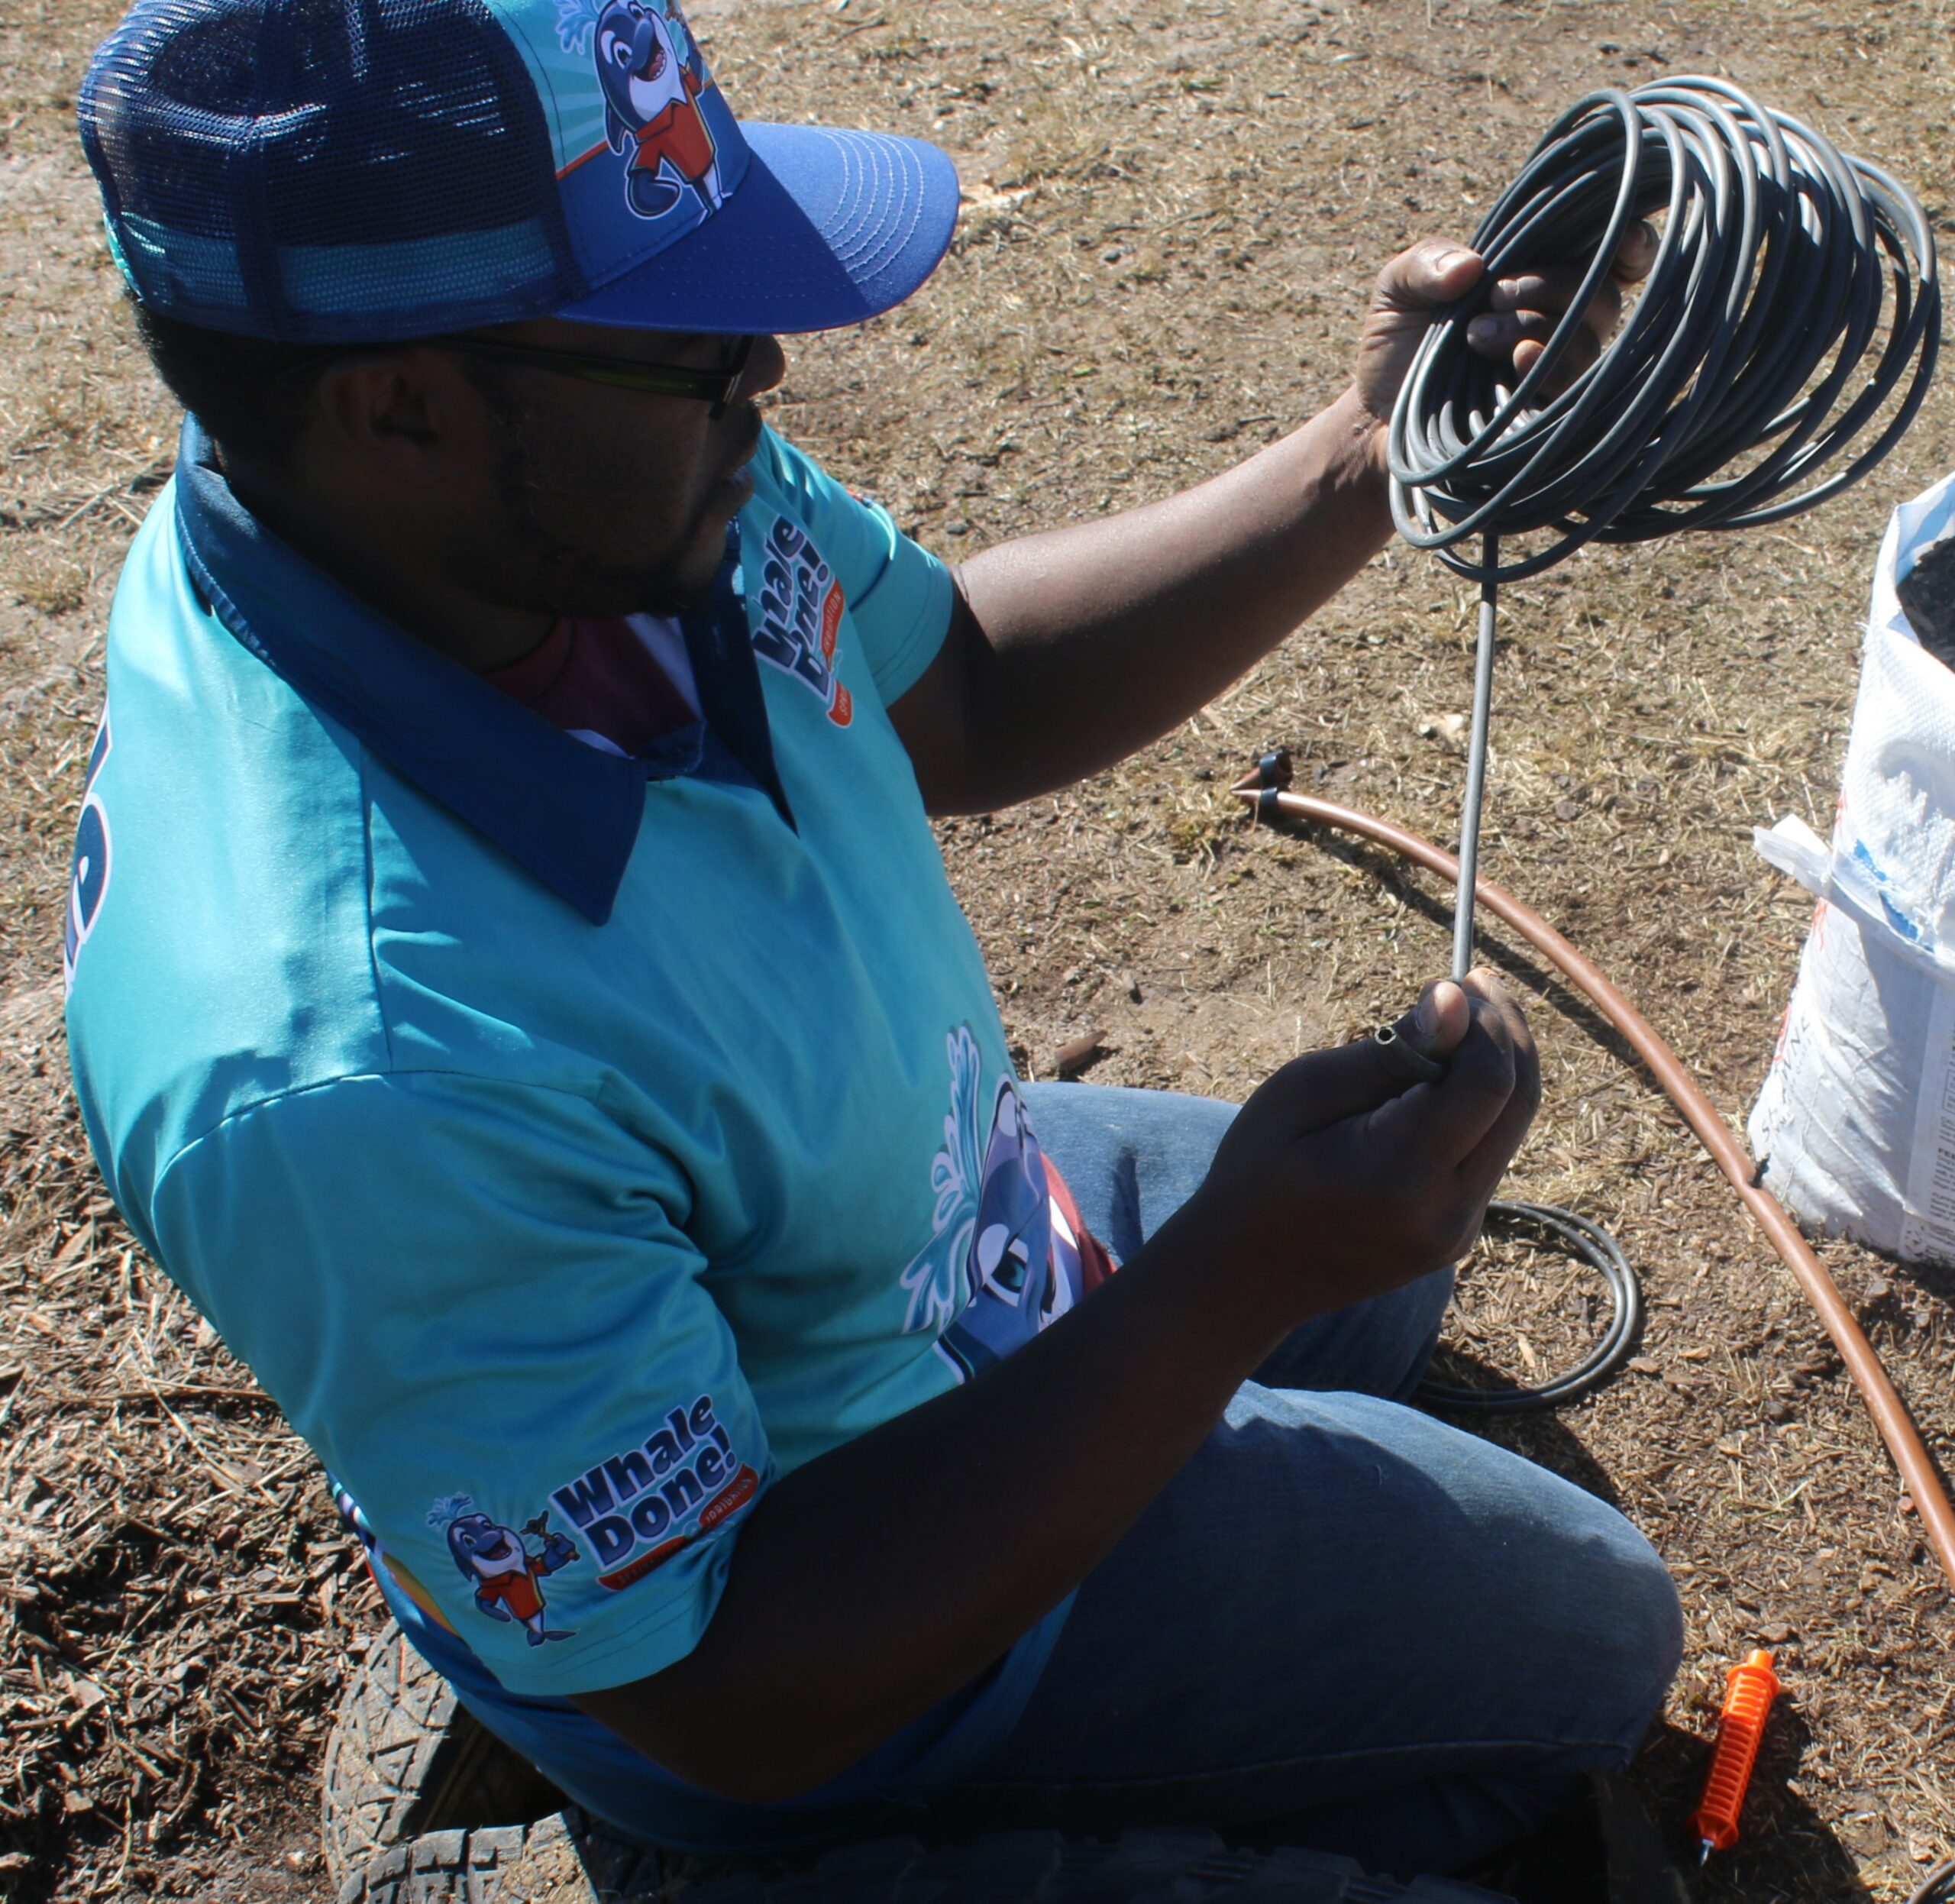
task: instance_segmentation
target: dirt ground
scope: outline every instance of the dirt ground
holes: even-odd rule
[[[826,117],[935,137],[956,157],[968,202],[955,251],[918,299],[861,332],[799,341],[774,420],[946,554],[1158,496],[1227,464],[1331,397],[1375,267],[1414,235],[1465,235],[1549,118],[1584,89],[1675,70],[1725,73],[1908,179],[1950,233],[1951,24],[1945,0],[1827,8],[1762,0],[1592,5],[1537,0],[1247,0],[1139,9],[1119,0],[832,0],[809,5],[701,0],[693,11],[728,94],[750,116]],[[377,1606],[333,1524],[309,1456],[120,1227],[94,1175],[65,1090],[57,949],[68,854],[119,558],[172,464],[175,418],[131,344],[73,128],[73,91],[111,0],[13,0],[0,19],[0,1895],[21,1899],[320,1897],[313,1784],[337,1686]],[[1798,1293],[1664,1102],[1591,1020],[1496,936],[1493,953],[1527,996],[1545,1052],[1547,1099],[1514,1185],[1610,1225],[1643,1272],[1653,1309],[1637,1362],[1606,1392],[1547,1421],[1495,1432],[1619,1503],[1663,1549],[1684,1591],[1690,1650],[1643,1782],[1666,1828],[1681,1833],[1725,1664],[1754,1643],[1775,1645],[1785,1681],[1742,1844],[1701,1880],[1706,1900],[1901,1899],[1955,1844],[1955,1608],[1861,1408]],[[1302,784],[1448,839],[1459,797],[1472,605],[1436,564],[1394,549],[1251,677],[1141,757],[1066,795],[942,829],[948,866],[984,942],[1026,1075],[1090,1041],[1090,1078],[1241,1096],[1275,1062],[1394,1014],[1446,960],[1449,914],[1434,887],[1365,849],[1248,826],[1228,787],[1266,742],[1292,748]],[[1582,558],[1508,596],[1485,869],[1562,928],[1624,984],[1735,1121],[1763,1078],[1810,905],[1752,854],[1750,827],[1796,811],[1826,830],[1850,709],[1868,577],[1886,512],[1955,463],[1955,379],[1946,378],[1901,451],[1859,490],[1779,530]],[[1955,1427],[1955,1281],[1834,1244],[1824,1251],[1945,1465]],[[1572,1350],[1594,1306],[1591,1285],[1536,1254],[1510,1252],[1469,1285],[1455,1348],[1519,1375]]]

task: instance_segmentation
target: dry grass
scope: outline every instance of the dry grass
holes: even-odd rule
[[[1163,493],[1229,463],[1331,395],[1372,271],[1404,238],[1465,231],[1546,118],[1588,86],[1670,70],[1725,71],[1917,182],[1948,231],[1948,8],[1905,0],[1848,15],[1776,0],[1635,10],[1525,0],[1247,0],[1145,11],[1100,0],[697,5],[722,83],[747,112],[868,123],[939,139],[957,156],[969,203],[954,257],[911,305],[858,333],[800,341],[778,421],[946,553]],[[0,1162],[0,1887],[41,1898],[307,1893],[296,1815],[350,1635],[369,1621],[301,1452],[115,1224],[61,1098],[55,949],[62,876],[116,561],[167,459],[171,419],[126,341],[68,124],[68,92],[108,11],[20,0],[0,30],[0,821],[7,1119]],[[1685,1589],[1691,1653],[1645,1782],[1668,1822],[1686,1810],[1724,1662],[1761,1638],[1777,1644],[1789,1685],[1743,1847],[1708,1874],[1707,1899],[1905,1898],[1925,1862],[1955,1849],[1950,1601],[1835,1357],[1666,1104],[1527,954],[1494,936],[1493,954],[1527,994],[1546,1056],[1548,1104],[1517,1170],[1517,1193],[1571,1206],[1612,1227],[1646,1276],[1653,1320],[1634,1369],[1558,1419],[1497,1432],[1620,1502],[1661,1546]],[[1097,1033],[1093,1078],[1242,1095],[1272,1064],[1393,1014],[1446,955],[1443,897],[1365,849],[1248,829],[1227,785],[1265,742],[1290,745],[1303,784],[1444,838],[1457,803],[1471,605],[1439,568],[1391,551],[1284,651],[1154,749],[1066,796],[943,829],[946,857],[987,952],[1024,1068],[1050,1076],[1062,1046]],[[1899,454],[1860,491],[1778,532],[1582,558],[1507,595],[1486,868],[1601,960],[1736,1120],[1761,1079],[1809,908],[1750,854],[1753,823],[1831,813],[1873,551],[1888,509],[1955,463],[1955,403],[1945,383]],[[1955,1434],[1955,1279],[1825,1250],[1945,1463]],[[1572,1346],[1588,1298],[1534,1256],[1477,1282],[1458,1343],[1517,1374]]]

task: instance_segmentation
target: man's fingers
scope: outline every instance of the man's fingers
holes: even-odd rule
[[[1373,309],[1398,313],[1428,312],[1458,300],[1477,283],[1484,267],[1480,257],[1468,247],[1443,240],[1425,239],[1387,263],[1375,283]],[[1495,312],[1530,310],[1558,315],[1572,302],[1586,273],[1579,267],[1551,267],[1511,273],[1490,288],[1488,305]],[[1653,227],[1640,220],[1629,228],[1612,266],[1612,280],[1590,306],[1587,320],[1602,335],[1614,324],[1621,309],[1615,283],[1632,283],[1646,275],[1656,256],[1658,239]]]
[[[1460,984],[1449,978],[1433,981],[1423,988],[1420,999],[1401,1023],[1404,1036],[1423,1056],[1439,1062],[1447,1058],[1465,1036],[1470,1023],[1470,1007],[1467,994]]]
[[[1540,355],[1581,284],[1579,271],[1558,270],[1503,278],[1496,283],[1489,296],[1489,308],[1468,325],[1468,342],[1478,353],[1498,361],[1511,361],[1517,374],[1524,375]],[[1603,343],[1614,331],[1623,308],[1621,293],[1612,282],[1597,293],[1584,312],[1583,324],[1565,346],[1549,388],[1565,387],[1599,357]]]
[[[1469,249],[1440,240],[1425,240],[1395,257],[1382,269],[1375,286],[1373,309],[1397,312],[1429,312],[1451,303],[1465,294],[1477,282],[1483,267],[1478,255]]]
[[[1288,1100],[1288,1121],[1300,1136],[1372,1110],[1423,1082],[1430,1061],[1445,1062],[1469,1033],[1472,1002],[1466,991],[1448,979],[1427,986],[1417,1005],[1394,1024],[1391,1043],[1366,1036],[1345,1046],[1307,1054],[1281,1068],[1260,1090]],[[1408,1062],[1407,1051],[1418,1054]]]
[[[1617,251],[1613,267],[1614,275],[1621,281],[1634,283],[1646,276],[1654,263],[1660,242],[1656,228],[1646,221],[1637,221],[1630,226]]]
[[[1418,1081],[1395,1044],[1385,1044],[1368,1035],[1342,1046],[1310,1053],[1292,1061],[1272,1075],[1260,1090],[1289,1100],[1286,1121],[1300,1137],[1372,1110],[1417,1085]]]
[[[1601,346],[1589,331],[1579,331],[1569,341],[1546,386],[1549,396],[1563,390],[1601,355]],[[1513,370],[1523,378],[1547,346],[1538,339],[1523,334],[1513,345]],[[1505,356],[1505,351],[1497,346],[1489,353],[1498,358]]]
[[[1378,275],[1369,309],[1359,331],[1355,364],[1354,392],[1368,419],[1380,426],[1390,417],[1406,374],[1436,314],[1465,296],[1479,281],[1485,266],[1477,254],[1456,244],[1434,239],[1423,241],[1391,260]]]
[[[1591,333],[1583,330],[1570,340],[1544,387],[1548,394],[1555,394],[1564,389],[1598,359],[1602,347]],[[1514,346],[1514,360],[1517,373],[1524,376],[1537,357],[1543,353],[1544,346],[1538,343],[1525,341]]]
[[[1489,309],[1495,312],[1527,311],[1549,313],[1557,317],[1569,306],[1579,291],[1585,273],[1578,268],[1554,267],[1541,270],[1505,276],[1496,280],[1488,295]],[[1604,297],[1619,303],[1620,293],[1607,285],[1596,300],[1598,305]]]
[[[1538,1052],[1520,1008],[1490,971],[1478,968],[1459,988],[1472,1014],[1467,1033],[1449,1059],[1446,1078],[1427,1093],[1381,1107],[1372,1117],[1373,1127],[1395,1142],[1416,1147],[1443,1167],[1451,1167],[1469,1197],[1482,1199],[1493,1191],[1539,1107],[1540,1087]]]
[[[1532,1123],[1540,1104],[1538,1078],[1531,1080],[1531,1088],[1524,1087],[1519,1078],[1506,1106],[1482,1138],[1459,1163],[1456,1174],[1462,1190],[1482,1203],[1493,1197]]]
[[[1572,302],[1587,274],[1585,265],[1541,267],[1504,274],[1489,288],[1489,307],[1498,310],[1531,308],[1563,310]],[[1653,225],[1640,220],[1630,227],[1611,265],[1611,279],[1615,285],[1633,284],[1646,276],[1657,255],[1659,240]]]
[[[1502,1023],[1518,1065],[1532,1068],[1538,1081],[1538,1055],[1531,1030],[1519,1005],[1489,968],[1476,967],[1462,983],[1462,989],[1472,997],[1487,1004]]]
[[[1444,1060],[1464,1036],[1471,1013],[1466,994],[1451,981],[1440,981],[1426,988],[1417,1005],[1389,1026],[1381,1027],[1374,1036],[1396,1059],[1406,1087],[1436,1081],[1444,1075]]]
[[[1551,336],[1557,319],[1535,309],[1504,313],[1483,313],[1472,320],[1467,328],[1468,342],[1485,355],[1503,357],[1524,340],[1543,344]]]
[[[1468,991],[1498,1013],[1506,1028],[1513,1059],[1512,1088],[1506,1105],[1474,1149],[1462,1161],[1458,1169],[1462,1179],[1490,1197],[1505,1171],[1538,1109],[1541,1095],[1539,1055],[1532,1035],[1518,1007],[1489,972],[1475,971],[1465,982]]]
[[[1541,336],[1553,328],[1580,291],[1583,274],[1578,271],[1559,270],[1504,277],[1496,281],[1488,296],[1488,312],[1469,325],[1469,336],[1475,342],[1498,341],[1497,325],[1517,320],[1546,325]],[[1597,291],[1584,312],[1584,324],[1597,338],[1605,338],[1613,331],[1622,312],[1622,293],[1616,280],[1609,280]]]
[[[1370,1135],[1385,1150],[1443,1172],[1456,1173],[1500,1123],[1514,1094],[1517,1076],[1514,1033],[1498,1005],[1474,990],[1470,981],[1466,989],[1470,1017],[1468,1031],[1447,1060],[1446,1077],[1422,1090],[1378,1105],[1366,1120]]]

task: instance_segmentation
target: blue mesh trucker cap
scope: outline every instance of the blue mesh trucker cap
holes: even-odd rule
[[[900,137],[809,125],[735,123],[674,0],[140,0],[92,59],[78,101],[82,139],[104,196],[111,246],[137,299],[166,315],[220,331],[296,341],[383,341],[544,315],[632,328],[735,333],[811,331],[855,322],[898,304],[926,279],[950,241],[958,196],[954,167],[937,147]]]

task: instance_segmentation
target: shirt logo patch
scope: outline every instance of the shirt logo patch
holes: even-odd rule
[[[574,1630],[552,1629],[545,1624],[546,1601],[539,1582],[580,1556],[578,1549],[566,1535],[548,1530],[548,1513],[538,1515],[519,1529],[504,1525],[475,1508],[472,1497],[458,1494],[437,1502],[427,1517],[430,1524],[444,1529],[451,1557],[472,1591],[477,1609],[496,1621],[522,1624],[531,1647],[573,1637]]]
[[[644,1440],[609,1458],[554,1492],[551,1500],[590,1541],[600,1571],[597,1584],[615,1592],[636,1583],[750,1503],[759,1490],[759,1476],[755,1469],[739,1459],[725,1428],[718,1423],[711,1396],[702,1394],[690,1408],[672,1409],[661,1427]]]
[[[1041,1149],[1011,1079],[1000,1078],[986,1120],[981,1092],[982,1057],[970,1027],[961,1024],[948,1039],[952,1085],[943,1144],[932,1164],[933,1236],[901,1275],[910,1298],[905,1330],[936,1330],[935,1350],[962,1382],[1008,1355],[1074,1305],[1088,1285],[1079,1238],[1052,1185]]]
[[[77,957],[99,920],[108,887],[111,864],[111,838],[107,810],[95,787],[111,748],[111,736],[106,703],[91,750],[73,856],[69,898],[64,926],[63,961],[64,991],[73,989]]]
[[[834,671],[839,629],[845,603],[839,583],[807,535],[784,516],[777,515],[764,541],[761,558],[759,627],[754,636],[754,646],[764,659],[797,679],[823,703],[831,722],[845,728],[852,720],[852,697]]]

